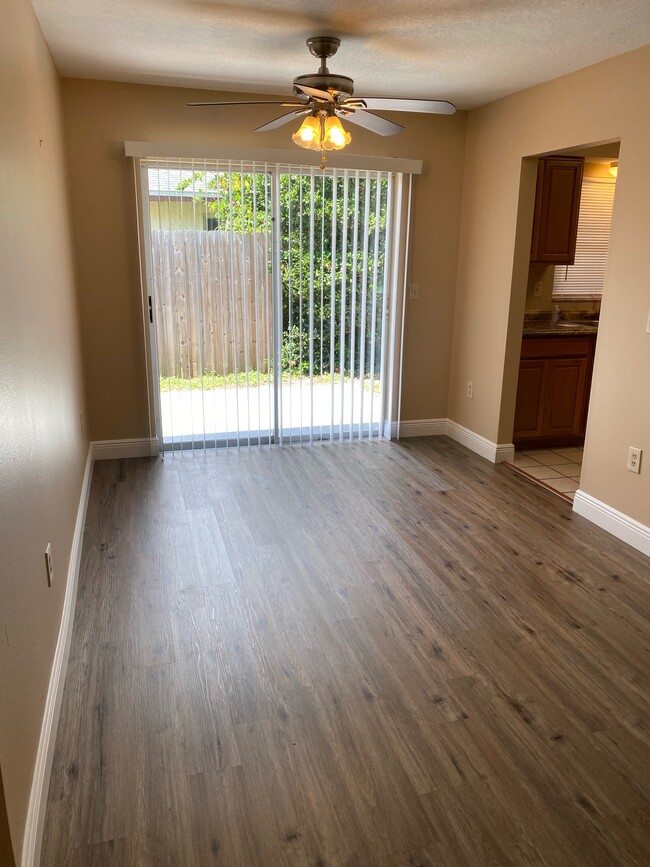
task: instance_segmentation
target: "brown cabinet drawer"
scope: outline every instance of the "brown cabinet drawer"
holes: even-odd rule
[[[588,357],[592,352],[592,348],[595,341],[595,335],[584,335],[586,336],[550,337],[546,336],[534,337],[526,337],[522,342],[521,358],[557,358]]]

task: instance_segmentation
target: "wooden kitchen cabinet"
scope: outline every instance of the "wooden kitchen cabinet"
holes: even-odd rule
[[[543,416],[545,405],[544,395],[548,378],[548,359],[521,359],[520,364],[515,417],[514,442],[518,439],[535,439],[543,436]]]
[[[582,445],[584,440],[595,345],[595,335],[574,337],[523,337],[517,393],[513,441],[517,448],[539,448]]]
[[[584,158],[547,157],[539,159],[530,260],[534,263],[570,265],[574,263],[584,163]]]

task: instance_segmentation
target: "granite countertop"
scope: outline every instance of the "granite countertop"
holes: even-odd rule
[[[553,323],[549,320],[532,320],[524,322],[523,332],[523,336],[578,336],[595,335],[598,331],[598,326],[590,324],[580,324],[576,322],[563,322]]]

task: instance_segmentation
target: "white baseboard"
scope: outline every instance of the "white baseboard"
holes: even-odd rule
[[[85,521],[92,474],[93,456],[93,445],[89,445],[72,541],[60,627],[51,671],[29,802],[22,850],[21,867],[39,867],[47,800],[55,743],[72,634]]]
[[[505,461],[510,462],[514,461],[515,447],[513,443],[509,443],[507,444],[495,444],[495,458],[494,463],[500,463]]]
[[[397,422],[387,423],[386,428],[385,435],[393,439],[399,438],[441,435],[446,434],[447,419],[420,419],[416,420],[403,420],[398,424]]]
[[[573,510],[601,528],[650,557],[650,527],[646,526],[590,495],[578,490],[575,494]]]
[[[513,460],[515,449],[513,443],[503,444],[497,444],[485,438],[449,419],[434,419],[403,420],[399,423],[386,421],[384,435],[391,439],[402,438],[427,436],[446,435],[493,463]]]
[[[91,442],[92,456],[93,460],[119,459],[127,458],[157,456],[160,452],[157,438],[135,438],[126,439],[95,441]]]
[[[513,461],[515,449],[513,443],[503,444],[497,444],[463,426],[452,420],[447,420],[446,435],[493,463],[499,463],[503,461]]]

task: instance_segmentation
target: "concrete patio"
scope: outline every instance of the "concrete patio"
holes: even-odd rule
[[[204,440],[234,439],[246,443],[250,439],[267,438],[274,430],[274,402],[273,383],[256,386],[209,388],[204,390],[194,389],[161,392],[160,397],[163,437],[166,444],[172,445],[193,440],[200,446]],[[279,426],[285,436],[309,436],[338,437],[342,426],[348,437],[352,426],[356,438],[360,430],[367,432],[370,421],[374,431],[378,430],[383,396],[376,380],[372,392],[369,379],[328,383],[315,383],[311,387],[309,377],[283,382],[280,392]]]

